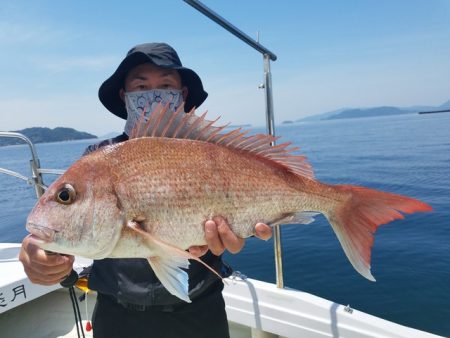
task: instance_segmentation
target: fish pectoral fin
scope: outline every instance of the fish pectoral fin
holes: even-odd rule
[[[148,261],[155,274],[164,286],[170,293],[187,302],[191,302],[188,295],[188,276],[187,272],[181,269],[188,269],[190,263],[189,259],[195,260],[202,264],[221,279],[223,278],[213,269],[197,257],[184,250],[163,241],[148,233],[143,230],[134,222],[128,222],[128,227],[132,229],[142,236],[146,245],[156,254],[149,258]]]
[[[314,221],[314,217],[320,213],[314,212],[304,211],[304,212],[285,214],[276,219],[271,222],[270,221],[270,226],[273,226],[283,224],[309,224],[313,222]]]
[[[309,224],[315,221],[314,217],[319,214],[318,212],[306,211],[303,212],[295,214],[293,218],[290,223],[301,224]]]

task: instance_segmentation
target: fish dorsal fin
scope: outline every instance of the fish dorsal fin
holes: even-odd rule
[[[228,125],[218,126],[213,126],[219,118],[211,121],[205,119],[206,112],[200,116],[195,115],[194,108],[188,113],[184,113],[184,106],[180,106],[176,111],[169,110],[168,105],[158,105],[147,119],[143,113],[133,129],[129,138],[154,137],[161,137],[187,139],[203,141],[250,153],[270,160],[277,163],[289,171],[302,176],[313,179],[314,177],[313,171],[305,156],[293,154],[299,147],[289,147],[292,142],[287,142],[273,146],[271,145],[279,138],[265,134],[258,134],[247,136],[248,131],[242,131],[242,128],[234,129],[228,132],[222,132]]]

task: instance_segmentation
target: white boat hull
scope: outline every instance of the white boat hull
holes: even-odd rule
[[[369,337],[374,338],[415,338],[440,337],[435,335],[400,325],[350,308],[301,291],[278,288],[273,284],[247,278],[232,277],[225,280],[224,295],[232,338],[295,338],[304,337],[311,338],[334,337],[359,338]],[[2,338],[77,337],[72,306],[67,289],[56,286],[49,287],[34,285],[28,280],[18,259],[20,244],[0,243],[0,332]],[[79,303],[84,328],[86,323],[86,306],[89,318],[92,313],[96,296],[94,291],[88,295],[87,307],[85,302]],[[77,258],[74,267],[79,270],[91,262],[88,260]],[[92,332],[86,332],[86,337],[92,337]]]

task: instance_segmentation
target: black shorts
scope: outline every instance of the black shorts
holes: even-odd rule
[[[94,338],[218,338],[229,338],[229,331],[224,302],[221,291],[216,289],[209,293],[200,296],[191,303],[187,303],[174,306],[156,306],[143,309],[134,309],[120,304],[112,297],[102,294],[98,294],[97,301],[93,315],[92,322]]]

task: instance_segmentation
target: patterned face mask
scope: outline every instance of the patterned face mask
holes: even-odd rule
[[[155,89],[151,90],[143,91],[125,92],[125,104],[128,116],[124,131],[128,135],[130,135],[132,130],[136,123],[140,118],[144,109],[146,120],[152,111],[160,104],[164,105],[169,104],[169,110],[175,111],[179,108],[183,101],[182,91],[175,89]]]

